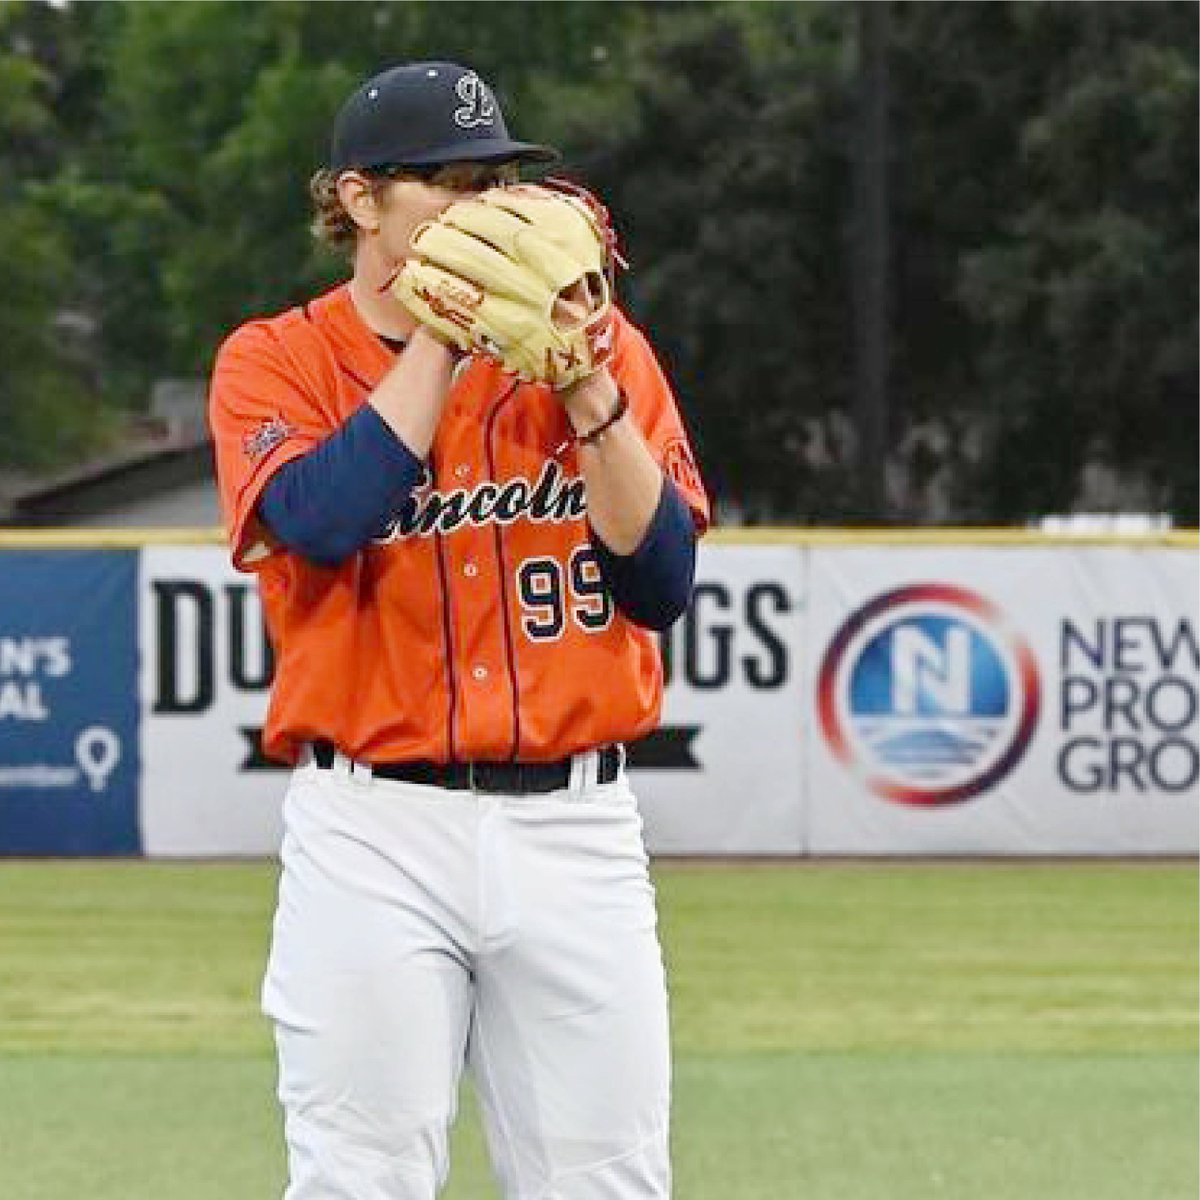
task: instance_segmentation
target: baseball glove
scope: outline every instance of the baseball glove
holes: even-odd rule
[[[416,318],[462,352],[492,357],[524,381],[538,381],[560,390],[602,367],[612,353],[612,282],[614,263],[622,263],[605,209],[588,193],[563,182],[499,186],[451,205],[437,218],[418,227],[410,240],[413,253],[390,284],[396,296]]]

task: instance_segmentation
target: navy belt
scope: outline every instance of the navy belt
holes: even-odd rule
[[[573,759],[569,757],[558,761],[530,763],[484,761],[439,763],[423,760],[370,764],[372,777],[456,790],[519,795],[545,793],[566,788],[570,783]],[[613,783],[618,777],[622,758],[621,747],[614,744],[597,749],[597,784]],[[337,751],[333,744],[326,740],[312,743],[313,758],[319,768],[328,770],[333,767]]]

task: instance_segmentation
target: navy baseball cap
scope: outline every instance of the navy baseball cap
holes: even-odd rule
[[[457,162],[547,162],[560,157],[553,148],[510,139],[500,107],[490,87],[471,69],[451,62],[421,61],[397,65],[367,80],[346,100],[334,121],[330,165],[334,170],[391,166],[432,166]]]

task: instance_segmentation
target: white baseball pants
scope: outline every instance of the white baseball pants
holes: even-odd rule
[[[594,755],[587,755],[566,790],[524,797],[475,794],[380,780],[340,759],[330,771],[308,764],[295,771],[286,799],[282,873],[262,1005],[275,1024],[290,1179],[284,1200],[432,1200],[448,1176],[447,1140],[463,1066],[469,1064],[479,1096],[490,1156],[505,1200],[662,1200],[670,1195],[668,1128],[670,1091],[667,1001],[653,894],[635,801],[623,774],[613,784],[595,784]]]

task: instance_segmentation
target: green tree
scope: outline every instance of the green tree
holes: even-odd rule
[[[892,75],[892,444],[911,496],[879,517],[922,519],[930,509],[921,484],[938,479],[958,521],[1008,521],[1073,508],[1089,463],[1112,466],[1181,518],[1196,519],[1196,282],[1197,8],[1182,3],[894,5]],[[625,225],[636,268],[626,291],[637,314],[654,330],[700,426],[705,467],[719,494],[753,517],[834,520],[855,516],[847,430],[852,374],[850,153],[854,138],[852,5],[710,5],[652,21],[634,49],[627,93],[585,164]],[[575,133],[581,146],[596,124]]]
[[[1008,19],[1025,68],[1024,88],[1032,91],[1038,64],[1047,67],[1043,94],[1025,112],[1014,143],[1004,209],[993,237],[960,255],[957,297],[979,332],[979,394],[987,397],[991,414],[986,455],[972,483],[980,513],[1005,518],[1070,507],[1084,466],[1098,462],[1140,479],[1150,502],[1194,524],[1197,517],[1198,378],[1197,363],[1197,110],[1198,10],[1192,3],[1013,6]]]
[[[0,305],[0,416],[5,434],[0,438],[0,463],[7,465],[50,465],[76,457],[93,443],[102,426],[101,415],[91,402],[72,336],[73,264],[62,232],[38,202],[33,184],[38,177],[54,169],[59,132],[53,111],[56,75],[37,58],[37,48],[53,38],[47,24],[54,12],[37,5],[10,4],[0,8],[0,244],[6,247],[6,302]]]
[[[615,120],[598,125],[587,110],[569,134],[585,176],[609,200],[634,265],[623,291],[636,319],[648,328],[683,396],[707,478],[719,497],[751,519],[833,519],[848,509],[851,485],[844,448],[850,367],[847,276],[844,249],[847,192],[845,11],[838,5],[707,5],[663,17],[643,31],[626,66],[627,90]]]
[[[87,270],[91,306],[102,328],[108,386],[141,393],[154,374],[206,372],[221,336],[245,318],[291,304],[335,280],[343,268],[309,237],[307,179],[326,157],[332,114],[354,85],[369,73],[406,58],[443,57],[467,60],[496,82],[513,126],[536,128],[547,77],[584,72],[625,23],[636,19],[635,7],[594,4],[505,4],[486,9],[462,3],[361,3],[342,5],[286,0],[107,4],[108,20],[93,30],[104,95],[82,150],[56,182],[53,199]]]
[[[0,235],[25,249],[9,266],[18,303],[0,310],[0,402],[7,416],[4,456],[44,453],[46,412],[77,447],[102,408],[141,405],[155,376],[205,373],[221,335],[253,313],[277,310],[333,280],[343,269],[308,237],[307,177],[324,159],[332,113],[351,86],[372,70],[408,57],[468,60],[496,83],[518,133],[562,145],[570,168],[609,202],[634,268],[620,283],[622,300],[651,335],[678,386],[717,497],[750,519],[834,521],[856,515],[849,416],[853,409],[851,153],[854,141],[854,8],[851,4],[358,2],[144,2],[0,6]],[[1102,463],[1142,484],[1148,500],[1194,521],[1197,489],[1197,6],[1178,2],[991,3],[892,6],[892,446],[910,490],[881,518],[926,519],[933,510],[923,484],[936,481],[955,521],[1016,520],[1075,504],[1089,463]],[[101,401],[83,404],[82,377]]]

